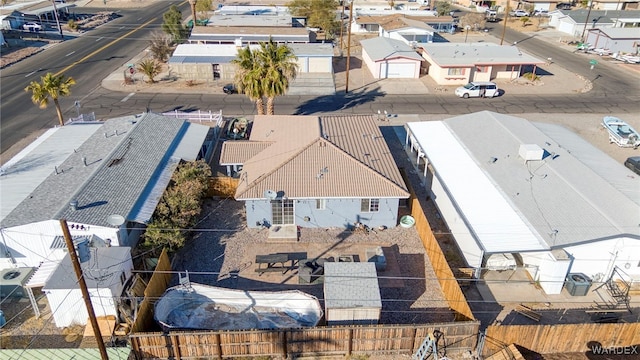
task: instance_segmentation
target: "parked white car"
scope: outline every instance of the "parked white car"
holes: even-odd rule
[[[27,22],[22,26],[24,30],[31,31],[40,31],[42,30],[42,26],[40,24],[33,22]]]
[[[463,86],[459,87],[455,90],[455,95],[459,97],[465,98],[474,97],[486,97],[491,98],[499,95],[499,92],[497,84],[490,82],[471,82]]]
[[[511,16],[520,17],[528,17],[530,16],[529,12],[528,12],[524,10],[516,10],[510,13]]]

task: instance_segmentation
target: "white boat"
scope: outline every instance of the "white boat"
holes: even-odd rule
[[[624,121],[616,117],[610,116],[604,116],[602,126],[608,131],[610,143],[614,143],[620,147],[631,147],[636,148],[640,146],[640,135],[637,131]]]

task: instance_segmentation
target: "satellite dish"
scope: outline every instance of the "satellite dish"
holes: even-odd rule
[[[277,198],[277,193],[275,191],[271,190],[266,190],[264,193],[264,197],[270,200],[273,200]]]
[[[112,214],[114,215],[109,215],[107,218],[107,222],[111,225],[117,227],[121,225],[125,222],[125,218],[123,216],[116,214]]]

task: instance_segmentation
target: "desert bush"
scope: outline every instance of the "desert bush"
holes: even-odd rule
[[[167,34],[159,32],[154,32],[151,37],[149,51],[151,52],[154,59],[160,62],[166,62],[174,50],[175,49],[172,37]]]
[[[70,30],[75,31],[77,31],[79,27],[78,23],[75,20],[71,19],[67,22],[67,26],[68,26]]]

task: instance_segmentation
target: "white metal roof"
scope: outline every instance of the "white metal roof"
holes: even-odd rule
[[[566,246],[628,236],[640,237],[638,222],[640,211],[640,178],[631,176],[628,169],[574,133],[559,125],[529,122],[525,119],[484,111],[447,119],[441,122],[412,123],[408,125],[435,170],[435,176],[443,182],[446,189],[486,252],[508,252],[531,251],[542,248],[562,248]],[[538,145],[542,153],[541,159],[525,161],[519,154],[520,145]]]
[[[440,67],[447,66],[493,64],[541,64],[545,62],[523,52],[516,47],[509,45],[502,45],[484,42],[476,43],[421,43],[417,46],[423,48],[431,60],[436,62]]]
[[[52,274],[59,265],[60,261],[46,261],[42,262],[31,277],[25,287],[31,288],[36,287],[43,287]]]
[[[545,250],[549,247],[531,230],[525,221],[471,157],[444,123],[439,121],[432,122],[416,122],[407,124],[434,167],[436,175],[441,181],[460,210],[486,253],[513,252],[539,250]]]
[[[55,171],[55,167],[60,165],[93,134],[101,127],[102,123],[77,123],[55,128],[49,130],[20,152],[0,168],[0,222],[10,213],[50,175]]]

